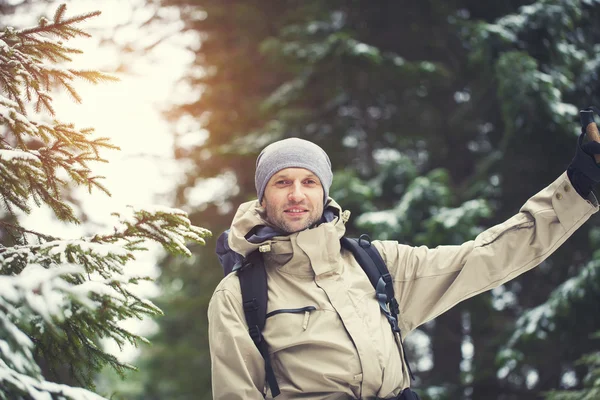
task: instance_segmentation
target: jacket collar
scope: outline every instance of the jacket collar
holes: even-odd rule
[[[266,263],[274,266],[282,272],[294,275],[307,276],[314,276],[329,272],[335,267],[339,258],[340,248],[339,239],[345,234],[345,227],[340,206],[333,199],[329,198],[326,204],[322,222],[311,228],[291,234],[285,234],[278,231],[266,221],[264,209],[257,200],[241,204],[237,211],[230,229],[219,238],[217,244],[217,254],[227,273],[228,267],[226,263],[240,262],[243,257],[262,246]]]

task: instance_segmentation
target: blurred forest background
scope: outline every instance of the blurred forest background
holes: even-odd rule
[[[189,212],[193,223],[211,230],[215,236],[190,259],[163,258],[160,264],[160,296],[154,301],[166,314],[157,320],[160,327],[135,363],[141,372],[128,374],[125,381],[104,376],[101,387],[118,399],[210,399],[210,361],[207,339],[207,305],[223,273],[214,253],[214,239],[229,226],[238,204],[256,197],[253,176],[256,155],[269,142],[291,136],[306,138],[322,146],[331,157],[335,173],[331,196],[352,214],[349,234],[369,233],[372,238],[396,240],[413,245],[459,244],[515,213],[524,201],[564,172],[575,152],[579,108],[600,104],[600,0],[485,1],[463,0],[303,0],[150,0],[133,2],[133,10],[153,10],[138,27],[140,36],[162,25],[178,22],[181,34],[195,33],[197,40],[187,47],[195,56],[182,82],[186,95],[174,96],[166,115],[174,136],[173,153],[182,172],[173,204]],[[600,292],[600,223],[596,215],[540,267],[497,289],[466,301],[410,335],[408,345],[417,380],[414,385],[424,399],[565,399],[600,398],[599,368]],[[127,44],[127,56],[142,56],[153,48]],[[0,1],[0,13],[19,12],[10,1]],[[202,192],[202,202],[192,198]]]

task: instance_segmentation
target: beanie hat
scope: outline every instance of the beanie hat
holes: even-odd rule
[[[256,163],[255,184],[259,202],[261,202],[264,194],[265,188],[270,178],[279,171],[286,168],[302,168],[312,171],[319,179],[324,191],[324,203],[327,199],[333,176],[329,157],[321,147],[309,141],[297,138],[289,138],[272,143],[264,148],[258,157]]]

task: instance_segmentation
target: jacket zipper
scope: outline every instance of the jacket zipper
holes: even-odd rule
[[[316,310],[316,307],[312,306],[305,306],[307,307],[288,309],[280,309],[272,311],[266,314],[266,319],[274,315],[284,313],[304,313],[304,319],[302,325],[302,330],[306,330],[308,326],[309,316],[310,318],[310,312]]]

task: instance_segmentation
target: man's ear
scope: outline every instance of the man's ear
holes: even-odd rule
[[[261,207],[266,208],[266,203],[264,198],[263,196],[263,200],[260,202],[261,206]]]

